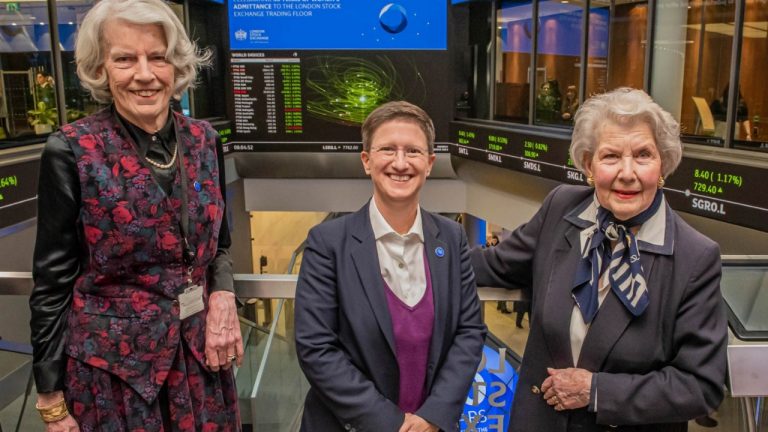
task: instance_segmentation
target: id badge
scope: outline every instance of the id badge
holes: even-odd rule
[[[191,285],[178,297],[180,309],[180,319],[184,319],[199,312],[204,310],[203,295],[203,287],[199,285]]]

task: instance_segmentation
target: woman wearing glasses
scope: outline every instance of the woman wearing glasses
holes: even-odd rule
[[[419,208],[419,193],[434,163],[434,125],[423,110],[407,102],[389,102],[373,111],[362,126],[363,150],[361,157],[364,168],[373,181],[373,198],[357,213],[316,226],[310,231],[297,286],[295,323],[297,348],[300,364],[311,386],[306,398],[301,431],[419,431],[456,430],[468,391],[480,359],[485,329],[480,314],[466,236],[459,224]]]

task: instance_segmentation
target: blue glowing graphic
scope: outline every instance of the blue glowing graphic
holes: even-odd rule
[[[230,49],[235,50],[442,50],[447,49],[447,29],[448,1],[399,0],[388,0],[381,2],[374,2],[357,0],[228,0]]]
[[[509,414],[518,379],[518,375],[514,368],[505,358],[505,352],[485,345],[483,349],[483,359],[481,363],[481,368],[476,374],[471,388],[468,395],[460,421],[460,431],[464,432],[475,431],[506,431],[509,425]]]
[[[381,9],[379,16],[379,22],[384,30],[390,33],[395,34],[399,33],[405,29],[408,23],[407,14],[406,10],[401,5],[393,3],[389,3]]]

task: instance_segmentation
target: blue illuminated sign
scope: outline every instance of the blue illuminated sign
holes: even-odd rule
[[[506,431],[509,423],[509,415],[518,379],[518,374],[512,365],[506,360],[505,349],[495,349],[485,345],[483,351],[483,356],[465,404],[460,423],[460,431]]]
[[[392,0],[376,1],[344,0],[232,0],[228,2],[229,16],[230,46],[232,50],[443,50],[447,48],[447,0]]]

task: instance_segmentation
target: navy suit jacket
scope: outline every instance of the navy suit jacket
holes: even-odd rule
[[[318,225],[310,231],[298,279],[295,310],[296,346],[300,364],[311,386],[306,398],[301,431],[397,431],[404,421],[404,414],[397,405],[399,394],[399,374],[392,326],[377,254],[376,244],[366,205],[356,213]],[[424,245],[432,277],[435,317],[426,378],[427,398],[416,414],[446,431],[457,431],[459,418],[481,357],[485,333],[470,260],[466,236],[458,223],[422,210]],[[435,251],[439,246],[446,252],[439,258]]]
[[[722,401],[726,367],[727,322],[719,287],[721,269],[718,245],[689,226],[665,204],[666,222],[664,242],[661,246],[638,242],[649,294],[650,303],[642,316],[633,318],[613,292],[607,295],[584,340],[578,361],[574,366],[570,343],[570,320],[574,301],[571,295],[574,277],[580,257],[580,232],[589,225],[574,216],[592,200],[593,189],[581,186],[560,186],[550,193],[535,216],[495,248],[471,251],[472,261],[479,286],[529,287],[532,301],[531,326],[511,414],[510,431],[552,432],[569,431],[686,431],[688,420],[714,411]],[[590,409],[555,411],[534,390],[548,377],[546,367],[559,368],[578,367],[597,373]]]

